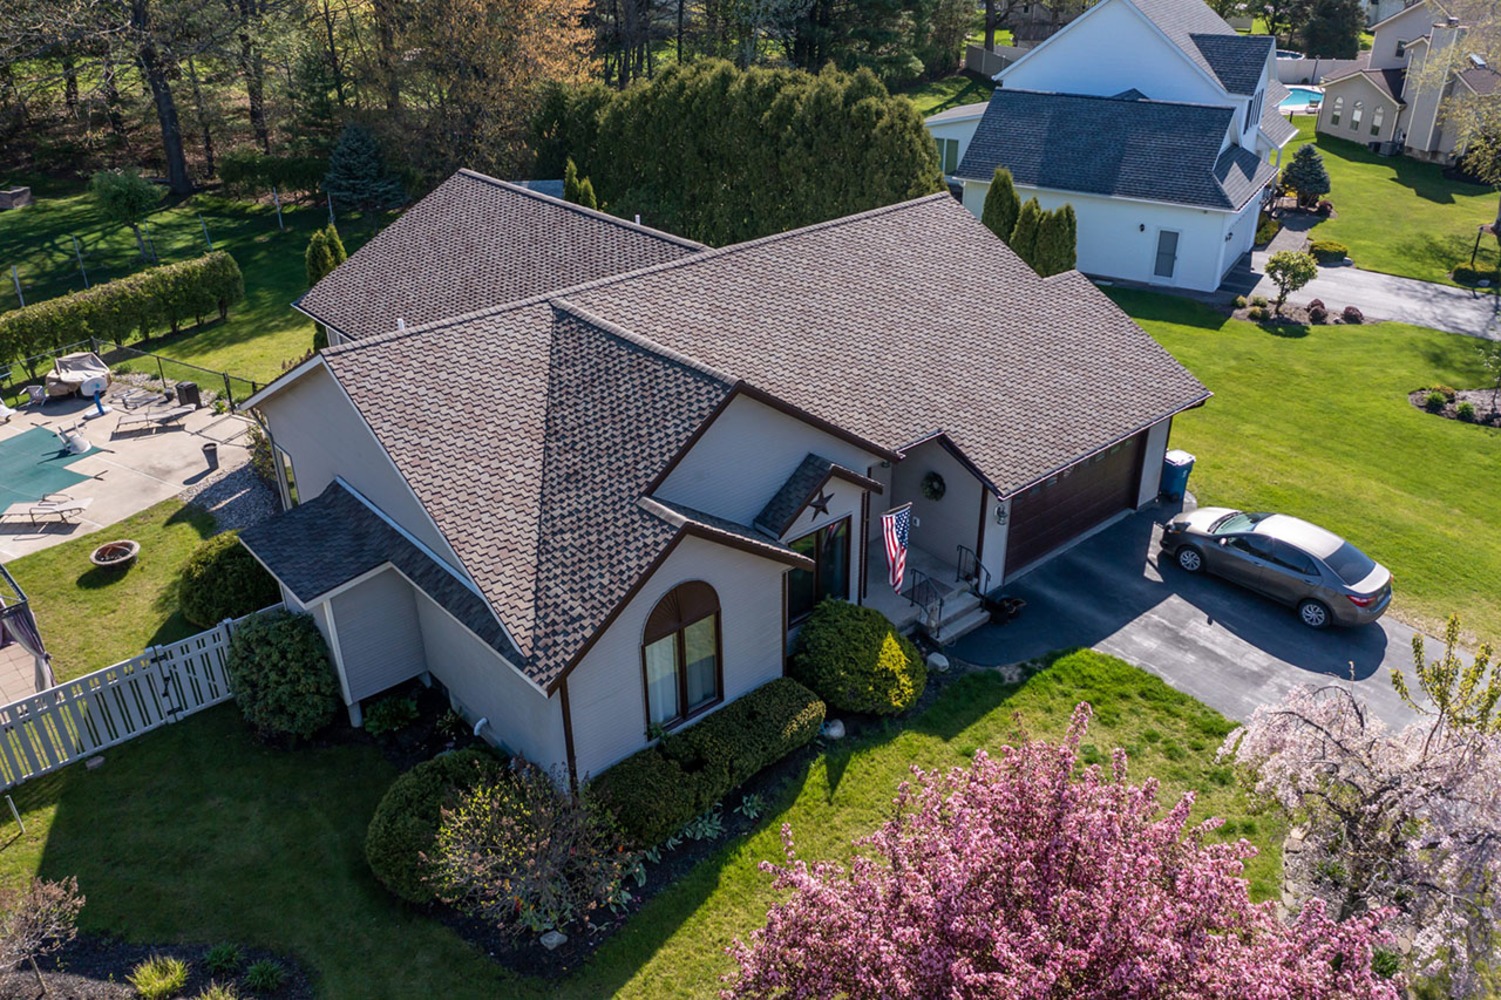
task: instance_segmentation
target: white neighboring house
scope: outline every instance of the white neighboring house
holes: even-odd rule
[[[958,106],[928,117],[925,121],[925,125],[937,144],[940,164],[946,180],[953,184],[959,166],[968,150],[979,123],[988,105],[982,102]]]
[[[977,119],[951,111],[929,120],[944,157],[952,140],[961,154],[952,175],[963,189],[963,203],[978,217],[997,166],[1010,169],[1023,199],[1035,196],[1046,209],[1072,203],[1078,217],[1078,269],[1092,276],[1202,291],[1213,291],[1253,244],[1258,214],[1282,149],[1297,133],[1277,109],[1287,92],[1276,79],[1274,39],[1240,35],[1200,0],[1104,0],[998,75],[999,88]]]
[[[1446,129],[1441,110],[1446,95],[1465,93],[1480,97],[1501,96],[1501,74],[1464,48],[1466,27],[1437,0],[1420,0],[1376,25],[1368,68],[1324,81],[1325,94],[1317,122],[1318,133],[1367,144],[1379,144],[1388,152],[1401,152],[1418,159],[1450,163],[1456,158],[1458,138],[1453,129]],[[1423,68],[1433,60],[1441,60],[1454,68],[1447,74],[1426,74]]]

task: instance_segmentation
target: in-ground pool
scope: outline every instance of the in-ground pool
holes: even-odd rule
[[[1323,95],[1322,89],[1302,86],[1289,87],[1290,95],[1279,102],[1279,108],[1285,109],[1294,108],[1302,108],[1314,103],[1321,102]]]

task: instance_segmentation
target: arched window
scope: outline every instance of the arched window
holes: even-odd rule
[[[1344,100],[1342,96],[1336,98],[1333,103],[1331,117],[1330,121],[1332,126],[1338,126],[1340,123],[1344,105]]]
[[[1363,102],[1358,101],[1354,103],[1351,116],[1351,123],[1350,127],[1352,131],[1359,132],[1362,122],[1364,107]]]
[[[693,581],[677,586],[660,600],[647,618],[642,641],[642,652],[648,723],[652,725],[671,725],[715,703],[722,697],[719,604],[716,592],[708,583]]]
[[[1377,105],[1373,112],[1372,119],[1371,134],[1379,137],[1384,123],[1385,109],[1384,105]]]

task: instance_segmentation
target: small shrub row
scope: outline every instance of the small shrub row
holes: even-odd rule
[[[134,331],[144,338],[164,323],[175,334],[186,319],[195,318],[201,326],[204,317],[215,311],[224,319],[230,306],[244,299],[244,281],[239,267],[228,253],[216,251],[191,260],[154,267],[138,273],[0,314],[0,363],[39,355],[91,336],[121,344]]]
[[[461,795],[473,787],[498,781],[505,768],[491,753],[476,749],[447,753],[419,764],[396,778],[381,800],[368,827],[365,842],[365,857],[375,877],[393,894],[412,903],[428,903],[437,897],[428,858],[432,853],[435,838],[442,823],[442,810],[456,805]]]
[[[237,618],[277,603],[280,599],[280,590],[275,580],[238,540],[238,532],[230,530],[207,539],[196,548],[183,570],[178,582],[179,609],[189,622],[202,628],[210,628],[229,618]]]
[[[927,669],[913,643],[899,633],[891,621],[875,609],[837,600],[821,601],[799,633],[797,649],[789,665],[789,674],[808,686],[830,706],[838,710],[879,715],[896,714],[911,708],[922,694],[927,681]]]
[[[639,847],[652,847],[664,841],[753,775],[815,738],[825,718],[825,704],[811,691],[791,678],[779,678],[731,703],[709,717],[614,765],[589,783],[589,794],[613,812],[626,835]]]
[[[1345,244],[1331,240],[1319,240],[1311,242],[1310,251],[1321,264],[1337,264],[1343,262],[1349,254],[1349,248]]]

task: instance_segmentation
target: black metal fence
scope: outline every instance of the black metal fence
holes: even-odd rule
[[[51,370],[57,358],[70,353],[93,352],[108,365],[116,377],[141,376],[147,384],[154,384],[164,391],[173,390],[178,383],[191,382],[199,387],[206,402],[222,400],[230,410],[262,388],[262,383],[161,355],[90,338],[60,347],[53,352],[20,360],[12,364],[8,372],[0,365],[0,399],[16,396],[24,385],[40,383]]]

